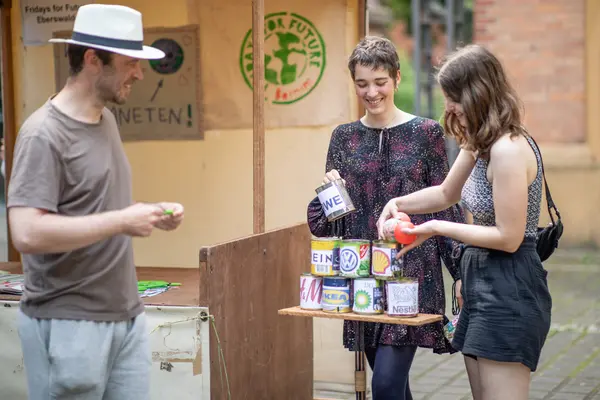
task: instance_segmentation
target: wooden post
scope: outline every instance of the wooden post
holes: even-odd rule
[[[367,0],[358,0],[358,21],[357,19],[358,35],[357,42],[364,38],[368,32],[367,11]],[[358,118],[361,118],[365,113],[365,109],[361,99],[359,98],[357,99],[358,105]]]
[[[355,388],[356,400],[365,400],[367,391],[366,366],[365,360],[367,359],[364,351],[359,351],[355,353]],[[368,34],[368,19],[367,0],[358,0],[358,21],[357,21],[359,41]],[[361,99],[359,97],[358,102],[358,107],[359,119],[365,114],[365,109]],[[360,330],[364,329],[362,322],[359,322]]]
[[[13,71],[12,40],[11,12],[12,0],[3,0],[0,5],[1,52],[0,57],[2,88],[2,103],[4,123],[5,169],[5,194],[8,195],[8,188],[12,169],[13,151],[17,133],[15,118],[14,76]],[[20,262],[20,253],[14,248],[10,229],[7,217],[6,227],[7,231],[8,261]]]
[[[255,234],[264,232],[265,228],[265,176],[264,172],[265,154],[264,99],[264,0],[252,0],[252,32],[253,54],[253,229]]]

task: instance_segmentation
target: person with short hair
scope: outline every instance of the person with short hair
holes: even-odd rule
[[[443,182],[449,169],[443,132],[438,122],[410,114],[397,108],[394,103],[394,93],[401,81],[400,62],[394,45],[386,38],[368,36],[359,42],[349,58],[348,67],[354,83],[355,93],[364,106],[366,114],[358,120],[335,127],[330,140],[323,184],[339,178],[345,180],[348,193],[357,211],[333,223],[329,222],[317,197],[310,202],[307,213],[308,224],[313,235],[318,237],[339,236],[345,239],[378,240],[377,219],[389,198],[404,195]],[[344,321],[343,343],[350,351],[365,351],[368,362],[373,371],[372,390],[374,400],[412,400],[409,382],[409,373],[417,347],[427,348],[438,354],[454,352],[442,329],[448,320],[444,315],[443,321],[416,327],[403,325]],[[405,276],[417,279],[419,284],[419,313],[445,315],[445,295],[441,258],[455,281],[460,279],[457,262],[452,258],[452,252],[458,244],[443,236],[428,241],[405,257],[403,271]],[[414,223],[419,224],[434,219],[462,222],[464,218],[460,207],[450,207],[433,214],[409,214]]]
[[[132,237],[149,237],[155,228],[169,231],[178,227],[184,218],[184,207],[177,203],[133,203],[131,173],[115,118],[105,105],[110,102],[124,105],[136,82],[143,79],[140,59],[162,59],[164,52],[144,45],[141,13],[124,6],[93,4],[79,7],[71,39],[51,39],[67,43],[70,75],[63,89],[51,97],[23,123],[16,141],[7,205],[14,247],[22,253],[25,285],[18,316],[18,330],[21,341],[29,395],[32,400],[55,398],[63,400],[148,400],[150,396],[150,350],[143,303],[138,293],[136,270],[133,257]]]
[[[550,328],[552,301],[547,282],[547,275],[536,249],[536,239],[542,198],[543,176],[541,154],[522,122],[521,103],[497,57],[482,45],[469,45],[451,54],[441,66],[437,78],[445,96],[446,108],[444,123],[446,132],[458,141],[461,151],[447,178],[435,186],[389,200],[378,221],[379,227],[399,212],[434,213],[457,203],[461,198],[473,217],[473,225],[433,219],[403,232],[417,235],[416,241],[401,251],[408,256],[433,237],[443,237],[461,241],[466,245],[461,258],[462,308],[452,343],[463,354],[474,399],[505,399],[524,400],[528,398],[531,372],[536,370],[541,352]]]

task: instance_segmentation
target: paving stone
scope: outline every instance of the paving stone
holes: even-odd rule
[[[427,399],[430,400],[457,400],[457,396],[454,394],[443,394],[439,393],[441,394],[437,394]]]
[[[545,377],[537,376],[532,379],[530,386],[530,390],[536,391],[540,391],[551,392],[555,388],[559,386],[564,379],[564,377]]]
[[[565,386],[560,388],[559,393],[579,394],[584,395],[591,394],[596,386],[587,385],[589,386],[583,385],[579,385],[569,384]]]
[[[420,392],[429,393],[437,391],[438,388],[442,386],[443,383],[438,380],[433,379],[429,378],[424,378],[426,379],[416,381],[416,382],[411,381],[410,383],[411,389]]]
[[[466,374],[462,375],[454,380],[454,381],[450,383],[450,386],[453,386],[463,388],[468,388],[470,391],[470,385],[467,374],[465,373]]]
[[[546,391],[542,391],[530,390],[529,395],[529,399],[545,399],[545,398],[548,394],[548,392]]]
[[[453,395],[454,395],[455,399],[466,395],[470,394],[470,387],[460,387],[448,385],[447,385],[440,388],[438,393],[442,394]]]

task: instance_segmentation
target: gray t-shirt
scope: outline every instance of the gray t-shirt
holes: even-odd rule
[[[65,216],[82,216],[125,208],[132,205],[131,170],[123,148],[115,118],[107,108],[103,110],[101,122],[89,124],[72,119],[53,106],[49,100],[25,121],[18,135],[15,147],[13,168],[8,193],[7,207],[23,206],[42,209]],[[21,301],[21,310],[32,318],[44,318],[107,321],[120,321],[132,318],[144,311],[138,292],[131,237],[125,235],[118,235],[67,253],[41,254],[24,254],[22,258],[25,277],[25,289]]]

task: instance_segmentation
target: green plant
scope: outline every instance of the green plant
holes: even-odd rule
[[[398,89],[395,93],[394,98],[395,105],[402,110],[409,113],[415,113],[415,72],[413,67],[412,60],[402,49],[398,49],[401,68],[401,82]],[[433,112],[432,118],[438,120],[443,113],[444,109],[444,102],[443,95],[439,87],[435,85],[433,96],[434,97]],[[427,116],[426,105],[422,98],[420,116]]]

